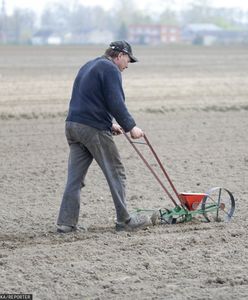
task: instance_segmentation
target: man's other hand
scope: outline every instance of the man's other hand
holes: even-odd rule
[[[123,133],[123,130],[119,124],[112,124],[112,134],[114,135],[118,135]]]

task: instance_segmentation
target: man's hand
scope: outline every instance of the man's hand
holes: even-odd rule
[[[123,133],[123,130],[120,125],[116,124],[112,124],[112,134],[114,135],[118,135]]]
[[[137,139],[142,137],[144,136],[144,132],[139,128],[135,126],[135,127],[132,128],[130,132],[130,134],[133,139]]]

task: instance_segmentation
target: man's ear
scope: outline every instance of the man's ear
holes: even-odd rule
[[[119,59],[122,57],[123,53],[121,52],[120,51],[117,57]]]

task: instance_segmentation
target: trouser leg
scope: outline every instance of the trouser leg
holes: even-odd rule
[[[68,175],[67,182],[63,196],[58,217],[57,224],[60,225],[75,226],[78,222],[80,207],[80,191],[84,184],[84,179],[86,175],[88,169],[93,159],[93,158],[89,151],[83,146],[78,143],[71,143],[70,146],[70,151],[68,163]]]
[[[98,164],[102,170],[105,176],[109,186],[115,206],[117,218],[117,222],[124,222],[130,218],[126,205],[126,193],[125,195],[126,186],[125,182],[126,182],[125,170],[120,158],[120,156],[111,134],[104,131],[98,131],[97,138],[93,139],[91,143],[87,145],[87,147]]]

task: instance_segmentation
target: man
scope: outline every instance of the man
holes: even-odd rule
[[[111,43],[103,56],[90,61],[81,67],[74,82],[68,115],[66,121],[66,135],[70,150],[68,168],[68,178],[61,205],[57,223],[57,231],[63,233],[71,232],[77,229],[80,206],[80,191],[84,184],[84,180],[88,169],[94,158],[102,170],[108,183],[114,203],[116,211],[116,230],[132,230],[144,227],[150,222],[148,217],[144,216],[134,215],[130,216],[126,206],[125,185],[126,176],[124,168],[120,159],[119,153],[114,142],[112,135],[120,134],[124,131],[129,133],[134,140],[143,137],[144,133],[136,124],[133,118],[130,114],[125,104],[125,98],[122,86],[122,82],[121,73],[127,68],[129,63],[137,62],[137,59],[133,56],[130,44],[125,41],[116,41]],[[112,124],[113,118],[117,121],[118,124]]]

